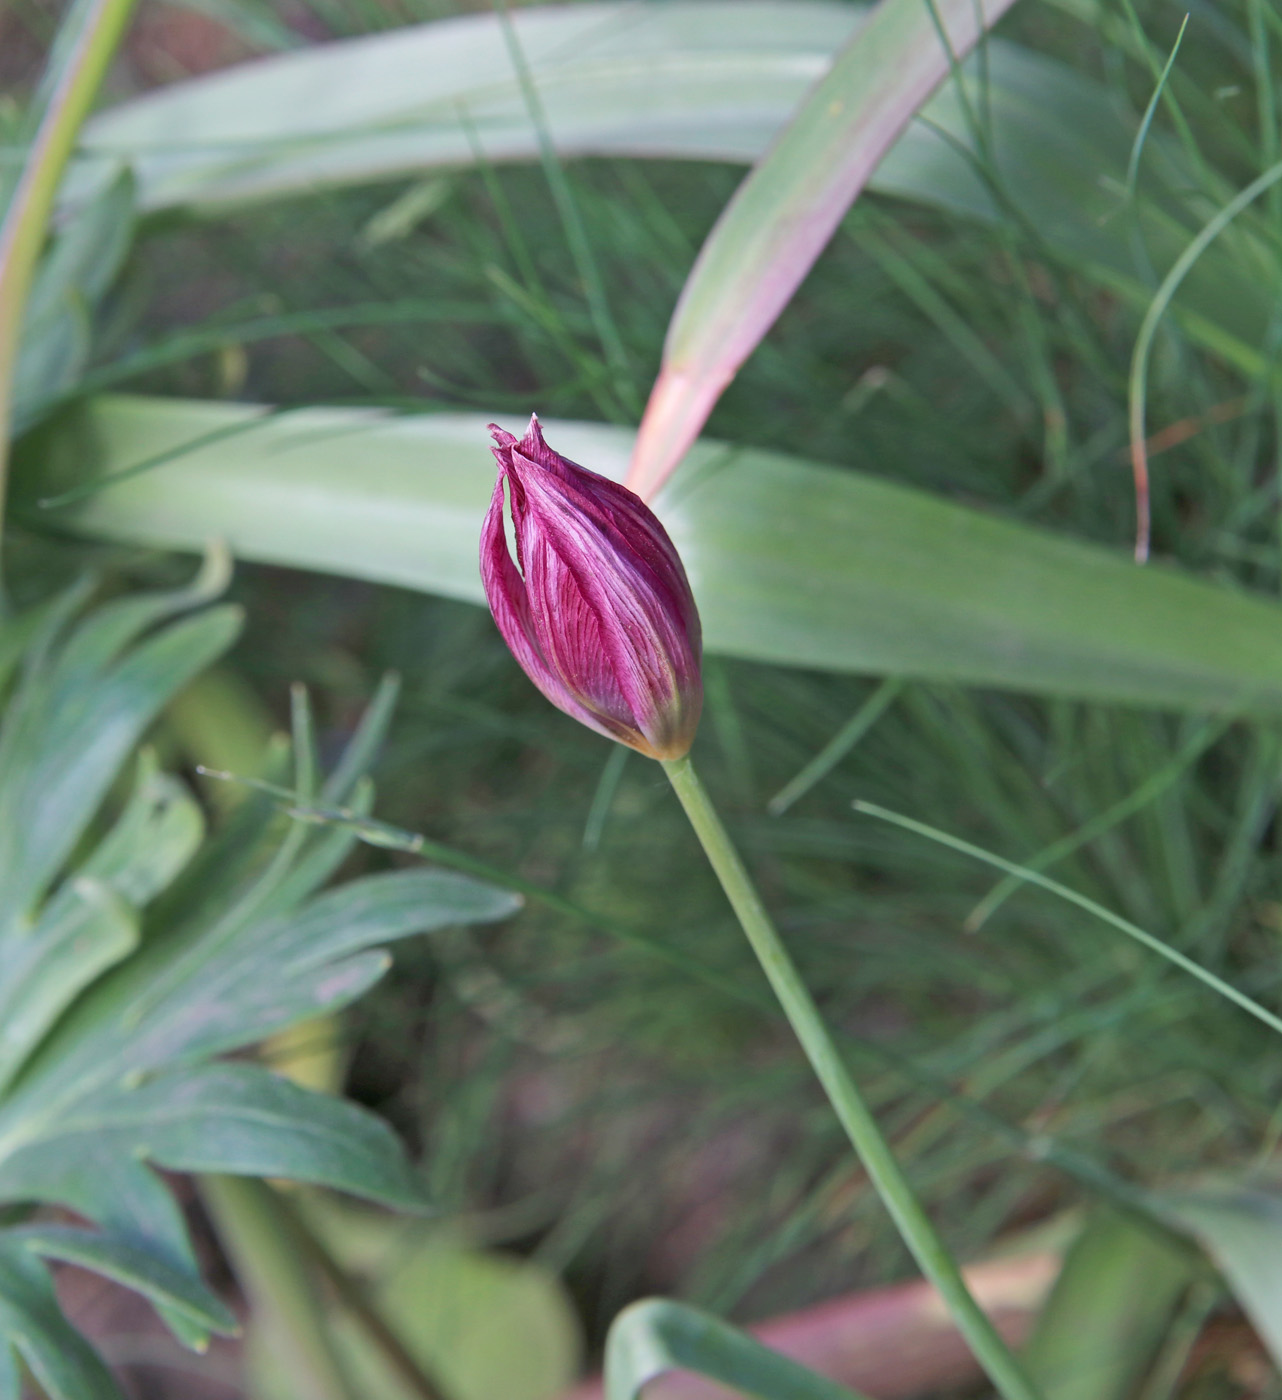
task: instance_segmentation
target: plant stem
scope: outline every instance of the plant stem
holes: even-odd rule
[[[864,1099],[847,1072],[821,1016],[786,949],[751,879],[688,757],[663,762],[663,766],[756,955],[815,1072],[870,1179],[923,1272],[942,1296],[957,1326],[1004,1400],[1038,1400],[1037,1390],[992,1323],[970,1294],[957,1264],[935,1230],[892,1153]]]

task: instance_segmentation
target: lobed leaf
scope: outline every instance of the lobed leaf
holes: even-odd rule
[[[97,809],[140,734],[175,691],[232,640],[236,611],[213,607],[176,621],[173,614],[204,603],[228,578],[224,550],[187,590],[120,598],[77,620],[86,590],[73,589],[26,621],[0,626],[0,655],[21,666],[0,730],[0,1204],[59,1203],[103,1227],[99,1233],[30,1227],[0,1235],[0,1328],[52,1395],[115,1394],[84,1344],[73,1346],[30,1251],[91,1266],[145,1293],[181,1340],[195,1346],[229,1320],[199,1283],[181,1214],[155,1168],[305,1179],[397,1206],[421,1207],[421,1191],[394,1135],[381,1121],[341,1099],[314,1094],[253,1064],[212,1062],[210,1057],[345,1003],[383,973],[390,959],[378,945],[423,929],[508,916],[520,901],[462,876],[422,869],[373,877],[312,897],[353,843],[351,832],[290,822],[273,802],[252,801],[205,846],[202,815],[186,790],[143,755],[133,793],[105,834],[89,839]],[[395,686],[385,686],[325,790],[365,812],[373,791],[363,775],[388,721]],[[16,1364],[0,1348],[0,1396]]]

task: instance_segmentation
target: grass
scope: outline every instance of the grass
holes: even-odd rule
[[[854,814],[855,797],[893,808],[1017,862],[1057,852],[1046,873],[1156,934],[1270,1007],[1277,1005],[1279,740],[1275,729],[906,683],[854,746],[779,817],[765,807],[871,699],[878,681],[716,662],[697,757],[822,1007],[858,1048],[871,1098],[952,1245],[966,1257],[1063,1206],[1219,1169],[1242,1171],[1273,1138],[1282,1064],[1269,1031],[1048,893],[1019,889],[966,926],[1000,877],[913,835]],[[390,980],[350,1013],[351,1089],[410,1135],[438,1197],[494,1237],[565,1270],[595,1339],[622,1304],[655,1289],[734,1315],[758,1316],[909,1271],[906,1258],[780,1025],[661,961],[533,905],[511,925],[406,948]],[[459,406],[625,420],[653,374],[668,314],[690,260],[738,177],[720,166],[586,161],[561,170],[495,169],[284,204],[210,223],[150,229],[101,320],[95,370],[154,391],[289,403],[351,401],[430,411]],[[1138,321],[1012,219],[996,231],[866,197],[713,415],[709,432],[860,468],[1125,548],[1134,528],[1127,446],[1127,374]],[[405,694],[381,774],[379,815],[498,864],[680,948],[736,985],[758,986],[747,952],[658,769],[630,757],[620,770],[603,744],[549,709],[515,668],[485,615],[459,604],[266,568],[243,568],[234,589],[251,619],[234,666],[280,719],[294,679],[314,688],[324,748],[336,748],[384,669],[404,674]],[[1168,320],[1157,331],[1147,393],[1150,431],[1183,423],[1189,436],[1151,458],[1156,548],[1239,585],[1276,593],[1282,572],[1277,490],[1278,392],[1195,352]],[[1197,11],[1155,112],[1154,134],[1187,146],[1210,214],[1276,156],[1270,91],[1282,30],[1269,6],[1247,1]],[[1082,57],[1137,114],[1148,102],[1184,11],[1166,3],[1103,5],[1089,28],[1062,7],[1027,2],[1012,26],[1040,46]],[[567,231],[567,199],[593,253],[619,345],[603,365],[601,303],[590,307]],[[314,4],[316,25],[372,28],[421,16]],[[1248,220],[1275,279],[1280,253],[1266,194]],[[248,4],[220,12],[233,26],[276,11]],[[366,851],[370,869],[405,858]]]

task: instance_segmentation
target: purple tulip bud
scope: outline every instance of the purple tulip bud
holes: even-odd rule
[[[564,458],[547,446],[534,416],[522,440],[491,424],[499,476],[481,535],[481,571],[489,604],[500,632],[525,672],[553,704],[598,732],[658,759],[681,758],[691,747],[702,704],[700,622],[685,571],[670,538],[650,509],[631,491]],[[503,487],[506,480],[516,554],[513,562],[505,535]]]

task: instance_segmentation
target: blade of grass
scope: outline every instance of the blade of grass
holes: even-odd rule
[[[1029,869],[1043,870],[1111,829],[1152,802],[1183,774],[1227,729],[1227,722],[1200,726],[1180,751],[1166,764],[1119,802],[1093,817],[1076,830],[1045,847],[1025,863]],[[1022,879],[1011,874],[998,883],[971,911],[963,924],[967,932],[977,932],[1021,885]]]
[[[551,138],[539,93],[506,4],[503,0],[497,0],[497,8],[506,46],[536,133],[540,159],[584,293],[591,319],[607,363],[611,369],[613,386],[623,410],[635,414],[641,407],[633,382],[627,353],[613,316],[600,272],[573,192]]]
[[[854,747],[871,728],[902,691],[904,683],[901,678],[891,677],[881,683],[856,711],[852,717],[802,769],[770,799],[766,810],[773,816],[780,816],[827,775]]]
[[[722,392],[786,305],[875,168],[920,107],[988,28],[1010,7],[1014,0],[948,0],[936,8],[917,0],[882,0],[735,194],[703,246],[681,294],[669,328],[661,368],[644,415],[626,484],[645,498],[653,496],[695,440]],[[946,34],[950,45],[941,44],[937,22]]]
[[[1007,860],[950,834],[875,804],[857,799],[852,805],[856,811],[900,827],[982,862],[1047,891],[1093,915],[1178,967],[1241,1008],[1272,1030],[1282,1033],[1282,1020],[1250,997],[1169,945],[1096,901],[1028,867]]]
[[[1265,714],[1282,709],[1282,658],[1276,644],[1282,610],[1272,601],[1208,584],[1166,568],[1137,570],[1122,556],[965,508],[850,470],[705,441],[697,444],[681,486],[656,504],[690,571],[710,652],[824,670],[949,680],[1179,709]],[[108,398],[53,422],[23,464],[15,498],[32,524],[166,548],[200,548],[210,535],[223,537],[237,557],[375,580],[482,603],[475,542],[494,483],[483,416],[450,413],[399,417],[367,410],[306,408],[264,419],[262,408],[160,399]],[[568,455],[617,480],[625,469],[633,435],[615,426],[548,419],[549,439]],[[38,509],[32,502],[121,473],[116,483],[59,512]],[[255,430],[186,451],[201,436],[251,421]],[[122,474],[147,461],[165,463],[127,479]]]

